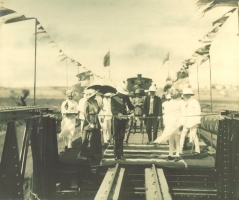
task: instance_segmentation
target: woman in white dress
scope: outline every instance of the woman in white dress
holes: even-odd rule
[[[167,159],[168,160],[173,160],[176,162],[180,160],[179,156],[180,144],[180,136],[183,123],[183,119],[182,114],[183,116],[184,103],[181,99],[181,94],[180,90],[176,89],[173,86],[171,89],[171,94],[172,100],[168,101],[167,108],[165,111],[163,119],[164,119],[165,128],[161,136],[158,137],[154,142],[154,143],[159,144],[168,140],[169,138],[169,155]],[[176,142],[176,155],[174,159],[173,157],[173,151],[174,145]]]
[[[59,135],[59,137],[63,137],[63,139],[65,147],[65,151],[69,150],[68,149],[72,150],[71,148],[72,138],[75,132],[75,129],[76,119],[78,115],[78,106],[77,102],[73,100],[74,95],[74,91],[72,89],[68,89],[66,92],[67,99],[64,101],[63,102],[61,106],[62,119],[61,126],[61,132]]]

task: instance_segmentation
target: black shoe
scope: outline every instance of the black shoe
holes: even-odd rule
[[[180,159],[180,157],[175,157],[174,162],[178,162]]]
[[[195,152],[194,151],[193,155],[197,156],[201,154],[197,152]]]
[[[115,161],[118,161],[120,159],[117,157],[115,157]]]
[[[175,159],[171,156],[168,156],[166,160],[167,161],[173,160]]]

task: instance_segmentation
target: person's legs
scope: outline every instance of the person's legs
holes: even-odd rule
[[[133,126],[133,119],[131,119],[133,118],[129,119],[127,123],[128,125],[127,135],[125,141],[127,144],[131,133],[131,130]]]
[[[119,147],[120,143],[118,142],[120,142],[119,138],[121,126],[120,120],[116,119],[114,119],[114,141],[115,139],[114,146],[114,155],[115,159],[119,159]]]
[[[119,158],[122,159],[123,157],[123,142],[125,135],[126,123],[128,122],[122,121],[121,124],[120,128],[119,141]]]
[[[179,157],[180,147],[180,134],[175,134],[174,136],[176,147],[176,155],[174,156]]]
[[[159,122],[157,118],[156,118],[154,119],[153,120],[153,141],[156,140],[157,136],[158,136],[158,130]]]
[[[192,140],[193,142],[194,140],[195,148],[195,152],[200,153],[199,139],[198,138],[197,131],[197,127],[195,126],[190,129],[190,133]]]
[[[180,153],[184,152],[183,151],[183,148],[186,134],[187,134],[189,129],[185,127],[184,126],[181,134],[180,143]]]
[[[111,139],[111,118],[110,120],[106,120],[107,122],[107,142],[110,143]]]
[[[174,140],[174,136],[170,136],[169,141],[169,156],[171,156],[172,158],[173,154]]]
[[[152,126],[152,120],[153,119],[149,118],[147,119],[146,120],[146,130],[148,137],[148,142],[151,142],[152,140],[151,130]]]

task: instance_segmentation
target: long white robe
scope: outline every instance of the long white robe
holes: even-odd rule
[[[171,99],[167,104],[167,109],[166,109],[163,117],[164,119],[165,128],[163,132],[154,142],[159,144],[168,140],[170,137],[171,136],[175,134],[180,134],[179,129],[180,126],[183,125],[183,118],[182,116],[184,112],[184,102],[180,99]]]
[[[68,99],[63,102],[61,106],[62,119],[61,126],[61,132],[59,135],[59,137],[65,137],[69,139],[71,139],[73,136],[75,132],[75,125],[76,119],[78,112],[78,107],[77,102],[73,101],[75,100],[70,100]],[[67,103],[67,107],[66,105]]]

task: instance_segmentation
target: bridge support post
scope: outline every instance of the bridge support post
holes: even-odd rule
[[[239,138],[239,120],[237,119],[229,118],[225,117],[225,119],[219,121],[219,129],[217,139],[217,149],[216,154],[215,169],[217,173],[217,183],[218,199],[239,199],[239,142],[238,144]]]
[[[33,133],[31,138],[31,142],[33,161],[33,192],[38,195],[39,198],[44,198],[49,199],[54,197],[56,192],[56,176],[57,172],[58,152],[57,143],[56,126],[56,122],[54,118],[48,116],[42,118],[39,124],[39,133],[37,130],[37,123],[35,122],[33,126]]]
[[[8,122],[5,139],[4,144],[0,166],[0,192],[1,198],[6,199],[23,199],[23,185],[21,173],[20,159],[18,147],[17,134],[15,124],[15,122]]]

